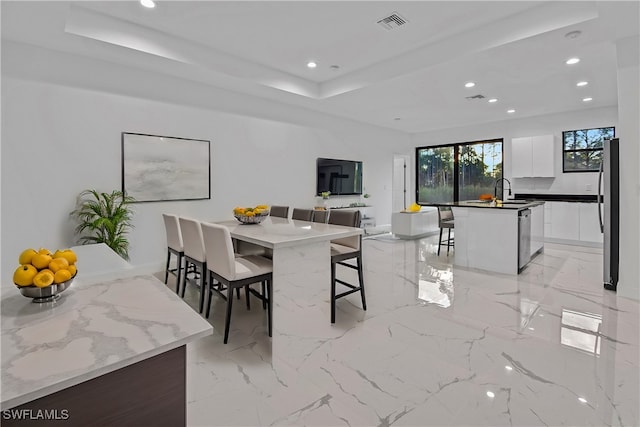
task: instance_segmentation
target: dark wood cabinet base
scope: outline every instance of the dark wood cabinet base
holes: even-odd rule
[[[2,426],[48,426],[59,425],[67,427],[74,426],[172,426],[186,426],[186,345],[178,348],[33,401],[14,408],[1,411],[0,422]]]

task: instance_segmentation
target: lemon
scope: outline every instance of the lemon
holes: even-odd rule
[[[19,264],[23,265],[26,264],[30,264],[33,257],[33,256],[37,254],[37,253],[34,249],[30,248],[25,250],[20,254],[19,259]]]
[[[56,258],[51,261],[48,266],[49,268],[54,274],[61,270],[67,270],[69,266],[69,263],[66,258],[60,257],[61,258]]]
[[[71,273],[71,277],[74,277],[76,275],[77,271],[77,269],[75,265],[71,265],[68,267],[68,271]]]
[[[26,265],[22,265],[15,270],[13,277],[13,281],[16,285],[23,286],[29,286],[33,284],[34,278],[38,273],[37,269],[33,266],[29,264],[24,264]]]
[[[63,269],[61,270],[60,270],[55,273],[53,282],[57,284],[65,282],[68,280],[70,280],[72,276],[69,270]]]
[[[38,250],[38,254],[43,254],[51,256],[52,254],[48,249],[44,248],[41,248]]]
[[[49,263],[53,260],[50,254],[40,253],[39,251],[39,253],[33,256],[31,263],[33,266],[40,270],[48,267]]]
[[[256,215],[253,211],[249,211],[248,213],[247,211],[245,215],[248,217],[254,217]]]
[[[268,205],[257,205],[256,208],[257,209],[267,210],[268,209]]]
[[[245,208],[239,207],[235,207],[233,211],[236,215],[237,214],[241,215],[245,213]]]
[[[42,271],[38,273],[37,273],[33,279],[33,284],[38,287],[43,288],[51,285],[54,281],[54,274],[53,274],[49,271]]]
[[[61,250],[57,250],[53,255],[54,260],[55,259],[59,258],[63,258],[67,260],[68,264],[71,265],[75,264],[76,261],[77,263],[77,256],[73,250],[69,249],[65,249]]]

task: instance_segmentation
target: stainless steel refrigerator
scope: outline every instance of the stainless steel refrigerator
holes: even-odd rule
[[[619,264],[619,214],[620,204],[619,181],[619,139],[604,140],[603,153],[598,183],[598,207],[601,232],[604,234],[604,262],[603,277],[605,289],[616,291],[618,282]]]

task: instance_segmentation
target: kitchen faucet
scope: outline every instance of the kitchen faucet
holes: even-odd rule
[[[509,185],[508,191],[508,195],[510,196],[512,195],[511,184],[509,180],[505,178],[501,178],[497,180],[496,181],[494,185],[494,198],[498,199],[497,198],[497,190],[498,184],[502,182],[502,181],[506,181]],[[502,184],[502,187],[504,193],[504,184]]]

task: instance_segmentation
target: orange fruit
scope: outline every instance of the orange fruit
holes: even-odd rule
[[[74,277],[76,275],[77,271],[77,269],[75,265],[71,265],[68,267],[68,271],[71,273],[71,277]]]
[[[13,277],[13,281],[16,285],[21,286],[29,286],[33,284],[34,277],[38,274],[37,269],[33,266],[29,264],[24,264],[26,265],[22,265],[15,270]]]
[[[33,279],[33,284],[39,288],[43,288],[51,285],[54,281],[54,274],[48,271],[42,271],[38,273],[37,273]]]
[[[65,258],[70,266],[76,263],[77,261],[77,257],[74,251],[70,249],[64,249],[62,250],[56,250],[56,251],[53,255],[53,259],[60,258]]]
[[[33,256],[31,263],[33,266],[40,270],[48,267],[49,263],[53,260],[50,254],[46,254],[42,253],[39,252],[39,253]]]
[[[49,268],[54,274],[61,270],[67,270],[69,266],[69,264],[66,258],[65,258],[59,257],[61,258],[56,258],[51,261],[48,266]]]
[[[20,254],[19,259],[19,264],[23,265],[26,264],[30,264],[33,257],[37,253],[34,249],[30,248],[25,250]]]
[[[64,269],[61,269],[63,270],[60,270],[55,273],[53,282],[57,284],[65,282],[71,279],[72,275],[71,274],[68,270]]]

